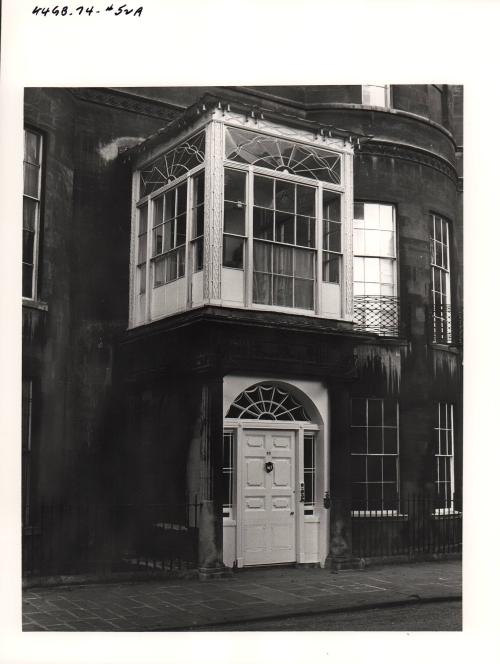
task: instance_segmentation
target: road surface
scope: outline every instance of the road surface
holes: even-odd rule
[[[460,631],[462,627],[462,603],[458,601],[445,601],[441,602],[417,604],[395,607],[372,609],[361,611],[341,613],[331,613],[308,616],[288,617],[204,628],[194,628],[199,631],[357,631]]]

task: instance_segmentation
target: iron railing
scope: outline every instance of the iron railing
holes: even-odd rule
[[[176,570],[195,568],[197,563],[198,525],[201,505],[195,496],[193,501],[180,504],[152,504],[78,505],[59,503],[43,503],[31,511],[32,525],[23,527],[23,577],[40,577],[77,574],[93,574],[104,575],[117,572]]]
[[[400,301],[398,297],[381,295],[361,295],[353,297],[353,314],[354,330],[371,333],[383,336],[399,337],[401,333],[401,320]]]
[[[391,510],[368,510],[352,511],[352,556],[365,558],[401,555],[412,557],[427,555],[438,555],[462,552],[462,500],[457,497],[447,500],[445,508],[440,498],[420,495],[412,495],[399,498],[399,508]]]
[[[431,327],[430,332],[433,344],[434,343],[459,345],[463,343],[463,312],[461,308],[456,306],[433,304],[431,310]]]

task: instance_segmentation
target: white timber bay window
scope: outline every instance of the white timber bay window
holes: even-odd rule
[[[352,315],[352,145],[349,140],[303,129],[295,129],[217,109],[205,113],[190,130],[160,147],[156,144],[138,160],[134,183],[131,288],[131,326],[139,325],[195,307],[209,305],[271,310],[350,320]]]

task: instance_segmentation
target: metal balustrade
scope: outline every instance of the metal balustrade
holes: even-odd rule
[[[192,500],[176,504],[111,504],[101,505],[57,503],[44,503],[31,510],[32,525],[23,527],[23,577],[42,577],[73,574],[96,574],[103,576],[116,572],[147,572],[189,569],[197,566],[197,550],[199,514],[203,506],[196,497]]]
[[[354,556],[365,558],[404,555],[410,557],[434,555],[459,554],[462,550],[462,499],[456,496],[445,501],[438,496],[416,495],[399,496],[393,509],[365,509],[352,511],[352,552]],[[337,499],[336,506],[341,507],[344,501]]]
[[[360,296],[354,296],[353,316],[354,330],[364,332],[376,334],[382,336],[398,337],[401,333],[401,321],[400,302],[398,297],[381,295],[362,295]]]
[[[443,305],[433,304],[431,310],[431,338],[433,343],[449,344],[458,345],[463,343],[463,313],[460,307],[449,305]]]

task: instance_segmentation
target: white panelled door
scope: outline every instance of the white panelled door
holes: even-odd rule
[[[295,537],[295,439],[297,434],[293,431],[251,430],[245,429],[243,437],[242,497],[243,541],[243,565],[250,565],[296,562]],[[273,465],[266,469],[266,463]]]

